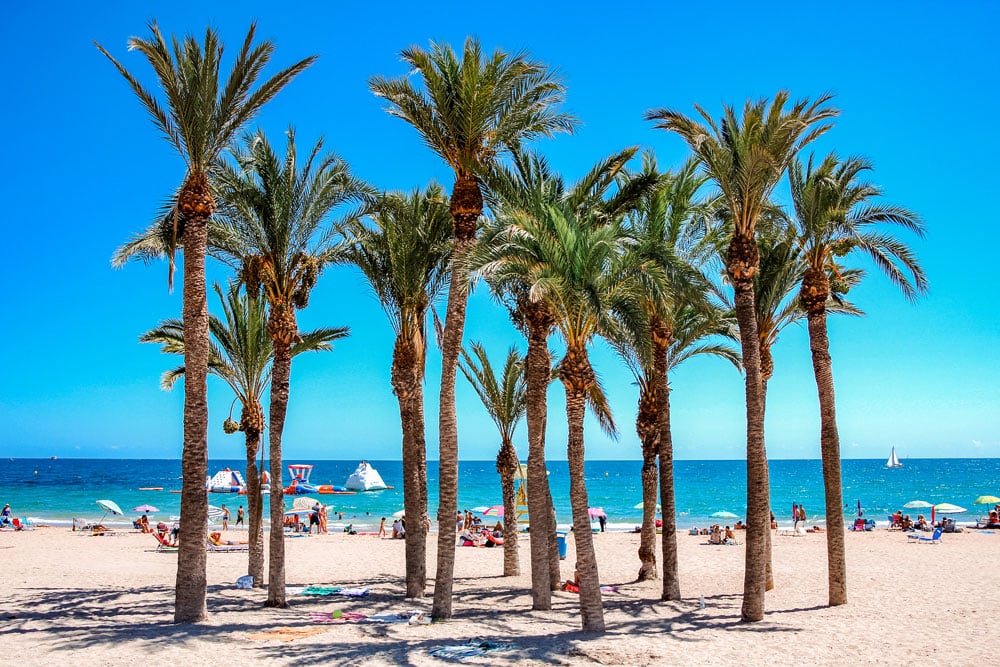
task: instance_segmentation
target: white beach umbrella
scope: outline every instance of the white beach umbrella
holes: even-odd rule
[[[643,502],[640,502],[633,506],[634,509],[641,509],[645,506]],[[661,512],[661,506],[658,502],[656,505],[656,512]]]
[[[392,516],[394,518],[402,518],[405,514],[405,509],[393,513]]]
[[[727,511],[720,511],[712,514],[711,517],[715,518],[726,519],[734,519],[738,518],[738,515]]]
[[[909,502],[904,505],[904,508],[911,509],[924,509],[931,508],[934,506],[930,503],[925,501],[919,500],[915,500]]]
[[[953,504],[947,503],[941,503],[934,506],[934,510],[939,514],[954,514],[965,513],[967,510]]]

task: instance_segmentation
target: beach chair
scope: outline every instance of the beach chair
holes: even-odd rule
[[[927,537],[915,535],[907,535],[909,543],[940,543],[943,530],[940,526],[934,530],[934,531],[931,537]]]
[[[167,540],[166,536],[158,532],[155,531],[151,533],[157,542],[157,546],[156,551],[177,551],[178,548],[176,544],[172,544]]]
[[[210,541],[207,544],[207,552],[223,552],[227,553],[236,552],[248,552],[249,548],[249,545],[237,544],[232,545],[222,544],[215,544]]]

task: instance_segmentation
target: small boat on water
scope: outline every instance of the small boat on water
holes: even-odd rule
[[[346,488],[353,491],[376,491],[391,488],[385,484],[379,473],[369,464],[363,460],[354,472],[350,475],[345,483]]]
[[[352,495],[357,492],[350,490],[343,486],[335,485],[321,485],[317,487],[317,493],[322,494],[333,494]]]
[[[900,461],[893,446],[890,454],[888,459],[886,463],[886,468],[900,468],[904,466]]]
[[[291,479],[290,485],[284,488],[284,493],[291,495],[317,493],[318,489],[314,485],[310,484],[309,479],[314,466],[309,464],[289,464],[288,468]]]

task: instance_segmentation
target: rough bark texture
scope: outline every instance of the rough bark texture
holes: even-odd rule
[[[397,336],[394,350],[391,380],[399,405],[402,431],[402,452],[404,511],[407,518],[405,541],[406,598],[424,597],[426,582],[426,524],[424,520],[427,510],[425,502],[426,495],[425,472],[421,468],[425,460],[425,427],[422,408],[421,362],[412,340],[405,336]]]
[[[551,505],[545,459],[545,434],[547,414],[547,392],[551,374],[551,362],[547,342],[554,320],[543,304],[531,303],[525,296],[517,305],[528,326],[528,342],[525,366],[526,394],[526,418],[529,447],[527,478],[528,491],[527,500],[532,533],[529,540],[532,588],[532,610],[551,610],[551,595],[552,585],[549,564],[549,542],[547,538],[551,514],[549,509]]]
[[[181,517],[175,589],[174,623],[193,623],[207,620],[207,594],[206,557],[208,500],[205,485],[207,474],[207,430],[208,426],[207,375],[209,348],[209,322],[206,295],[205,260],[208,221],[216,207],[204,174],[193,174],[184,184],[178,198],[178,210],[184,222],[183,240],[184,246],[183,308],[182,313],[185,336],[184,357],[184,425],[182,463]]]
[[[519,576],[518,540],[514,476],[519,467],[517,454],[512,442],[508,439],[503,442],[497,456],[496,467],[501,480],[502,500],[504,508],[503,533],[504,539],[504,559],[503,576]]]
[[[640,562],[640,568],[637,578],[640,581],[657,579],[656,556],[656,536],[655,521],[658,492],[658,474],[656,461],[659,447],[659,431],[657,423],[655,393],[648,384],[641,389],[636,424],[636,429],[642,448],[642,461],[641,476],[643,507],[643,513],[638,554]]]
[[[741,348],[745,373],[747,423],[747,518],[744,590],[741,618],[745,623],[762,620],[764,616],[764,601],[766,586],[766,553],[769,528],[769,497],[766,454],[764,441],[762,388],[760,369],[759,342],[755,315],[753,277],[757,267],[748,268],[749,258],[759,258],[754,240],[736,236],[727,255],[727,270],[735,292],[735,309],[741,337]],[[734,267],[730,267],[729,262],[735,260]]]
[[[670,414],[667,356],[672,334],[669,328],[658,318],[654,318],[651,327],[653,347],[653,375],[654,389],[656,393],[660,483],[660,493],[662,524],[662,543],[663,575],[662,600],[681,600],[677,554],[676,513],[675,503]]]
[[[263,588],[264,584],[263,506],[261,491],[261,476],[257,467],[256,458],[259,451],[260,439],[264,426],[262,407],[256,403],[252,406],[244,407],[241,423],[246,442],[246,468],[248,536],[249,547],[248,560],[248,574],[253,577],[255,587]]]
[[[272,374],[270,413],[270,509],[271,527],[269,540],[268,595],[265,606],[287,608],[285,585],[285,557],[283,527],[284,512],[282,471],[282,437],[288,402],[291,365],[291,343],[298,338],[294,314],[290,307],[272,303],[267,327],[273,341],[274,355]]]
[[[765,550],[765,591],[773,590],[774,586],[772,559],[772,534],[769,523],[769,528],[767,532],[767,540]],[[766,423],[766,407],[768,384],[770,378],[773,371],[773,362],[770,371],[766,374],[762,372],[761,389],[761,420]],[[770,358],[769,348],[761,346],[762,359],[766,349],[767,351],[767,357]],[[769,495],[769,469],[767,470],[768,476],[767,486]]]
[[[442,343],[442,368],[439,407],[439,487],[437,564],[432,612],[432,618],[438,621],[452,617],[452,602],[456,536],[450,528],[454,523],[458,508],[458,439],[455,388],[458,358],[464,332],[469,276],[463,260],[474,240],[478,218],[482,211],[482,195],[475,180],[459,178],[455,184],[450,205],[455,231],[455,241],[444,332]]]
[[[826,320],[825,305],[829,291],[828,279],[824,273],[810,269],[804,278],[800,296],[807,311],[811,353],[819,398],[821,419],[821,453],[824,478],[828,567],[829,604],[833,606],[847,604],[847,589],[844,528],[842,517],[843,500],[839,438],[836,420],[834,385]]]
[[[550,589],[554,591],[561,589],[562,580],[561,573],[561,561],[558,550],[557,516],[547,477],[543,488],[548,506],[548,520],[546,541],[547,545]]]
[[[567,453],[570,476],[570,495],[573,517],[574,539],[576,547],[576,570],[579,575],[579,593],[582,627],[583,632],[603,633],[605,629],[598,569],[588,511],[589,503],[586,487],[584,466],[585,456],[583,424],[587,394],[596,379],[585,350],[570,346],[560,365],[560,376],[566,392],[568,431],[569,435]]]

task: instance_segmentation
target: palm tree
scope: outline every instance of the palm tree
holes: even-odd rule
[[[214,341],[210,348],[209,372],[221,378],[233,391],[242,407],[240,423],[227,418],[222,427],[228,433],[243,431],[246,445],[246,472],[249,525],[249,547],[248,574],[254,577],[255,586],[264,587],[264,552],[262,510],[261,479],[256,460],[265,423],[261,400],[270,383],[270,366],[273,356],[272,342],[266,330],[267,316],[263,301],[240,292],[238,283],[234,283],[224,295],[219,285],[214,285],[223,309],[224,319],[210,315],[210,331]],[[182,320],[170,319],[161,322],[159,326],[140,336],[140,342],[163,344],[163,353],[184,354],[184,326]],[[330,342],[342,336],[340,329],[319,329],[302,334],[302,342],[294,344],[290,353],[294,356],[305,351],[331,350]],[[161,385],[163,389],[170,390],[186,370],[181,366],[163,374]]]
[[[389,101],[388,113],[406,120],[416,128],[430,149],[439,155],[456,175],[449,204],[454,224],[454,267],[451,274],[443,340],[439,422],[439,526],[451,525],[457,512],[458,462],[458,442],[455,390],[456,373],[464,327],[469,275],[461,260],[474,242],[484,203],[479,178],[491,167],[500,153],[518,148],[527,139],[572,130],[574,119],[553,109],[561,102],[564,88],[546,67],[530,60],[525,54],[510,54],[497,50],[487,58],[477,39],[467,38],[461,59],[449,45],[432,44],[429,52],[415,46],[401,51],[402,59],[421,76],[424,90],[419,90],[405,78],[391,79],[375,76],[370,81],[371,91]],[[454,535],[448,530],[439,530],[438,558],[432,618],[446,619],[451,617],[455,547]]]
[[[707,178],[697,174],[697,163],[690,159],[677,173],[659,173],[653,154],[644,153],[641,175],[654,180],[657,186],[642,198],[636,212],[628,218],[633,243],[629,251],[629,260],[643,267],[642,276],[658,275],[663,279],[655,284],[647,280],[636,294],[637,298],[621,315],[621,326],[616,329],[617,336],[611,341],[632,371],[640,388],[639,408],[636,425],[642,448],[643,519],[639,552],[640,563],[639,580],[656,579],[654,522],[657,499],[657,460],[659,456],[660,493],[663,516],[664,600],[681,599],[678,575],[672,448],[669,424],[669,402],[667,376],[674,337],[674,322],[682,310],[697,309],[703,314],[696,322],[702,332],[695,340],[721,331],[721,318],[708,301],[709,285],[699,270],[712,256],[714,235],[706,220],[713,202],[696,198]]]
[[[518,354],[514,347],[509,348],[499,381],[483,346],[475,341],[471,345],[471,354],[468,350],[462,349],[461,370],[480,398],[499,431],[501,442],[496,461],[496,467],[501,479],[502,500],[504,509],[504,576],[516,576],[520,574],[518,552],[517,521],[515,499],[514,477],[520,470],[519,458],[513,443],[514,430],[526,412],[526,387],[524,373],[524,357]]]
[[[470,259],[470,264],[487,279],[495,295],[506,304],[513,322],[527,337],[525,371],[527,390],[527,425],[529,448],[527,471],[528,505],[534,539],[530,540],[532,581],[532,609],[548,611],[551,607],[551,592],[560,586],[559,558],[555,538],[555,523],[545,464],[545,427],[547,416],[547,389],[552,376],[548,339],[554,327],[554,317],[546,301],[531,296],[532,272],[544,259],[544,249],[537,245],[532,237],[521,234],[516,224],[508,226],[509,218],[516,212],[529,216],[542,216],[549,205],[578,209],[598,207],[604,216],[614,215],[635,201],[636,193],[650,184],[641,178],[631,179],[622,190],[612,196],[607,193],[637,149],[630,147],[596,163],[582,179],[569,188],[542,156],[516,150],[511,168],[499,165],[486,176],[489,205],[500,216],[486,229],[486,235]],[[595,409],[605,433],[615,431],[609,412]],[[592,407],[599,408],[600,404],[592,400]]]
[[[390,379],[399,405],[401,422],[405,514],[411,518],[406,530],[406,597],[423,597],[426,584],[426,527],[427,507],[426,452],[423,384],[426,358],[428,309],[443,291],[448,279],[448,265],[451,249],[452,223],[447,200],[439,186],[433,183],[423,192],[383,195],[374,206],[369,227],[356,219],[343,228],[345,243],[333,253],[333,261],[354,264],[361,270],[386,313],[396,335]]]
[[[153,68],[164,99],[159,99],[99,44],[95,45],[123,75],[157,127],[185,162],[185,175],[176,199],[173,237],[182,236],[184,248],[183,319],[189,340],[185,348],[185,394],[180,543],[176,580],[174,622],[198,622],[207,619],[206,543],[208,502],[203,488],[207,470],[207,375],[209,351],[209,330],[205,281],[205,260],[208,222],[217,207],[208,183],[208,171],[227,145],[272,97],[316,59],[308,57],[255,86],[276,48],[269,40],[254,45],[255,23],[251,25],[227,79],[220,82],[220,69],[223,46],[217,33],[208,27],[202,45],[191,35],[179,41],[174,37],[171,50],[154,21],[149,24],[151,38],[129,38],[128,49],[139,51]],[[173,256],[171,252],[171,276],[173,271]]]
[[[212,182],[225,206],[220,217],[225,233],[219,252],[241,271],[240,278],[252,296],[262,294],[268,305],[267,329],[274,347],[270,409],[270,511],[272,528],[282,525],[284,509],[282,487],[282,436],[289,395],[292,347],[301,340],[294,311],[307,307],[309,296],[327,260],[325,256],[332,244],[333,227],[323,228],[335,209],[346,202],[359,201],[368,190],[350,174],[347,164],[332,153],[320,158],[322,139],[316,143],[305,161],[299,165],[293,130],[289,129],[284,157],[277,155],[261,131],[246,138],[245,148],[232,148],[233,163],[219,164]],[[268,590],[267,607],[285,607],[285,571],[283,532],[274,528],[270,534]],[[348,336],[348,328],[338,328],[339,337]]]
[[[770,104],[766,99],[745,102],[741,119],[733,107],[726,105],[721,123],[717,124],[704,109],[695,105],[706,126],[675,111],[660,108],[646,113],[646,119],[656,121],[656,127],[678,133],[686,142],[703,168],[719,188],[733,226],[733,233],[726,256],[726,271],[735,292],[735,309],[741,337],[741,351],[745,373],[747,416],[747,536],[742,621],[749,622],[763,620],[766,579],[766,546],[769,535],[769,499],[767,462],[763,426],[763,409],[758,336],[754,314],[754,278],[759,260],[754,230],[773,189],[798,151],[832,126],[825,122],[839,113],[826,105],[831,96],[825,94],[811,104],[808,100],[799,100],[786,113],[785,106],[790,94],[781,90]]]
[[[799,299],[807,317],[813,365],[819,397],[821,420],[821,453],[823,464],[827,529],[829,605],[839,605],[847,603],[847,591],[843,521],[832,521],[841,516],[842,494],[839,438],[836,420],[833,376],[826,321],[829,301],[838,288],[843,291],[843,274],[836,265],[837,259],[855,251],[868,255],[874,264],[911,300],[928,289],[928,280],[912,250],[890,234],[872,229],[877,224],[895,224],[922,236],[924,228],[919,216],[903,207],[870,201],[882,195],[881,188],[859,180],[860,175],[872,167],[867,159],[853,157],[841,162],[830,153],[814,171],[812,156],[805,167],[796,159],[789,170],[798,250],[807,267],[802,278]]]

